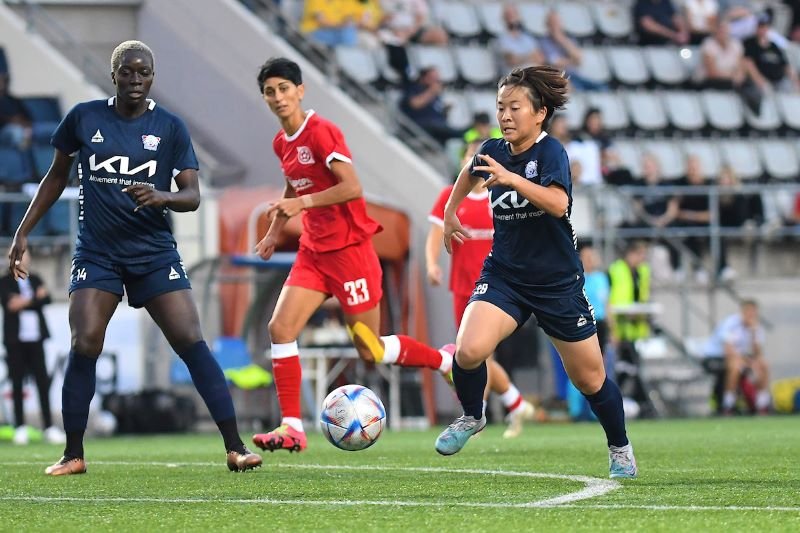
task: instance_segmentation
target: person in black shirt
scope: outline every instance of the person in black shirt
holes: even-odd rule
[[[438,70],[434,67],[427,67],[420,70],[417,81],[407,88],[400,104],[401,110],[418,125],[443,145],[450,138],[460,138],[464,135],[464,131],[450,127],[447,123],[447,115],[448,107],[442,97],[444,88]]]
[[[771,16],[767,13],[763,13],[758,16],[758,23],[755,35],[744,41],[745,69],[750,79],[759,89],[762,93],[772,90],[800,90],[797,73],[788,58],[785,51],[774,42],[770,37]]]

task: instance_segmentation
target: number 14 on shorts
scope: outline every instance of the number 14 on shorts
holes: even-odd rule
[[[353,306],[367,302],[370,300],[370,296],[365,277],[354,280],[345,282],[343,286],[345,291],[349,292],[349,296],[347,300],[347,305]]]

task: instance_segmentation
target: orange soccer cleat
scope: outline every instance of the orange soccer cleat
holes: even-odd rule
[[[272,431],[265,434],[257,434],[253,436],[253,443],[262,450],[274,451],[283,449],[298,452],[303,451],[307,446],[307,441],[305,433],[294,429],[286,424],[283,424]]]

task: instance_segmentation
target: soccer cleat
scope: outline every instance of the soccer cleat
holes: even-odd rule
[[[507,415],[507,419],[510,424],[503,434],[503,438],[509,439],[518,437],[522,431],[524,422],[534,420],[535,412],[536,412],[534,407],[530,402],[523,400],[521,404],[518,408]]]
[[[83,474],[87,472],[85,459],[76,457],[72,458],[62,457],[58,462],[46,468],[45,474],[55,476],[79,474]]]
[[[457,419],[442,432],[437,439],[435,445],[436,450],[439,454],[447,456],[457,453],[464,447],[469,438],[484,429],[487,421],[484,415],[480,420],[473,417],[464,415]]]
[[[250,451],[244,446],[244,454],[237,451],[229,451],[227,454],[227,465],[230,471],[242,472],[262,466],[262,460],[261,456]]]
[[[287,424],[283,424],[271,432],[264,434],[257,434],[253,436],[253,443],[262,450],[269,450],[270,452],[283,449],[290,451],[301,452],[307,447],[307,441],[305,433],[294,429]]]
[[[14,432],[13,440],[12,442],[16,445],[27,445],[29,442],[29,434],[27,426],[23,425],[16,428]]]
[[[630,443],[622,447],[609,446],[609,462],[610,478],[626,478],[631,479],[636,478],[638,474],[638,470],[632,447]]]
[[[444,366],[439,370],[446,382],[451,386],[453,386],[453,375],[452,370],[456,349],[456,345],[451,343],[443,345],[438,351],[442,354]]]
[[[66,443],[66,435],[61,429],[54,426],[49,426],[44,432],[44,438],[47,443],[52,444],[58,444],[62,445]]]

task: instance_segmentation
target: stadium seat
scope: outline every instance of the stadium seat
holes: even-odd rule
[[[598,29],[601,34],[607,37],[615,39],[629,39],[633,33],[633,25],[631,17],[631,7],[614,2],[608,2],[596,1],[590,3],[595,21]]]
[[[698,131],[706,126],[706,121],[702,106],[697,94],[698,93],[686,91],[666,91],[662,93],[665,109],[668,117],[671,124],[676,128],[683,131],[692,132]]]
[[[784,180],[796,180],[800,175],[800,163],[798,163],[798,154],[790,141],[779,139],[762,139],[757,142],[758,148],[766,171],[768,175],[775,179]]]
[[[643,47],[643,52],[651,77],[659,84],[672,86],[681,84],[687,81],[689,73],[681,58],[679,50],[674,47],[660,47],[652,46],[650,47]]]
[[[682,147],[686,156],[695,155],[700,158],[704,176],[708,179],[716,180],[719,174],[722,163],[719,148],[717,142],[701,139],[687,139],[682,142]]]
[[[340,69],[360,84],[372,84],[380,79],[381,74],[377,64],[377,59],[369,49],[360,47],[339,46],[334,49],[336,62]]]
[[[449,107],[447,115],[447,122],[449,126],[458,129],[467,129],[472,123],[472,114],[468,103],[463,93],[456,91],[445,91],[443,95],[443,100]]]
[[[596,219],[593,212],[591,200],[584,196],[578,196],[572,204],[572,209],[569,218],[572,228],[576,236],[580,239],[593,236],[592,235],[597,228]]]
[[[741,180],[752,180],[760,178],[764,173],[759,154],[755,144],[752,140],[738,139],[726,139],[719,142],[723,161],[734,169],[736,173]]]
[[[614,77],[622,84],[634,86],[639,86],[648,82],[650,78],[648,70],[644,58],[640,49],[628,46],[612,46],[607,49],[609,62]]]
[[[674,180],[685,176],[686,172],[686,167],[684,153],[679,143],[675,141],[663,140],[644,141],[639,145],[643,152],[652,154],[658,160],[662,174],[663,180]]]
[[[495,119],[497,104],[497,92],[493,90],[481,90],[475,91],[471,90],[466,92],[466,96],[472,113],[484,112],[488,114],[493,123],[497,121]]]
[[[58,99],[54,97],[45,97],[28,97],[22,98],[23,103],[31,118],[32,122],[52,122],[59,123],[62,117],[62,113]]]
[[[777,96],[777,105],[783,121],[787,126],[795,130],[800,130],[800,94],[794,93],[779,93]]]
[[[387,52],[385,47],[381,46],[374,50],[373,53],[376,60],[375,62],[377,67],[380,72],[381,78],[386,82],[394,86],[401,84],[401,78],[397,71],[393,67],[389,65]]]
[[[46,173],[49,169],[54,155],[54,150],[50,145],[37,143],[32,146],[31,148],[33,163],[34,176],[39,179],[43,178]]]
[[[19,185],[29,180],[33,174],[29,163],[24,153],[15,148],[5,147],[0,147],[0,184],[4,184]]]
[[[14,202],[10,204],[9,211],[9,228],[11,233],[13,233],[19,225],[27,210],[30,202]],[[48,214],[44,214],[46,215],[42,218],[28,235],[34,237],[42,237],[47,235],[48,231]]]
[[[619,94],[607,92],[588,92],[583,94],[585,94],[589,106],[599,108],[602,114],[604,123],[607,130],[612,131],[622,130],[629,127],[630,123],[625,104],[622,98]]]
[[[521,20],[525,29],[536,37],[542,37],[547,34],[546,23],[546,17],[552,6],[539,3],[526,2],[517,4]]]
[[[740,98],[732,92],[714,91],[705,91],[701,93],[701,100],[709,125],[715,129],[728,132],[739,130],[744,124],[744,120],[742,106]]]
[[[759,115],[754,114],[748,106],[743,106],[745,118],[748,125],[754,129],[763,132],[770,132],[779,129],[782,125],[782,121],[778,111],[778,107],[776,97],[770,94],[765,94],[762,99]]]
[[[484,30],[489,34],[495,37],[502,35],[506,29],[502,16],[503,4],[500,2],[481,2],[476,5],[478,17]]]
[[[469,83],[473,85],[483,86],[488,85],[496,85],[498,78],[498,69],[493,51],[484,46],[453,46],[453,52],[455,61],[462,78]]]
[[[631,120],[635,127],[647,131],[655,131],[665,129],[668,125],[667,117],[660,97],[654,92],[637,91],[625,93],[625,98]]]
[[[50,235],[69,235],[71,228],[71,210],[69,201],[56,201],[48,211],[45,218],[42,222],[46,224],[46,232]]]
[[[597,32],[590,9],[583,3],[567,0],[556,3],[556,8],[561,20],[564,31],[573,37],[580,39],[591,37]]]
[[[641,161],[642,153],[639,143],[635,141],[622,139],[616,139],[613,143],[613,147],[620,156],[622,166],[628,169],[635,178],[640,179],[641,175]]]
[[[578,71],[581,75],[594,82],[606,84],[611,81],[611,75],[607,60],[602,48],[586,47],[582,49],[582,59]]]
[[[439,0],[432,3],[433,13],[435,17],[442,25],[449,35],[459,38],[466,39],[474,38],[480,35],[482,30],[478,15],[473,5],[464,2],[452,1],[443,1]]]
[[[422,45],[410,46],[409,54],[409,58],[412,64],[417,71],[426,67],[436,67],[439,72],[441,80],[444,84],[452,84],[458,80],[458,74],[450,48],[436,46]]]
[[[566,108],[560,112],[566,115],[568,127],[570,130],[575,131],[582,129],[583,125],[584,116],[588,106],[584,93],[572,93],[565,107]]]

